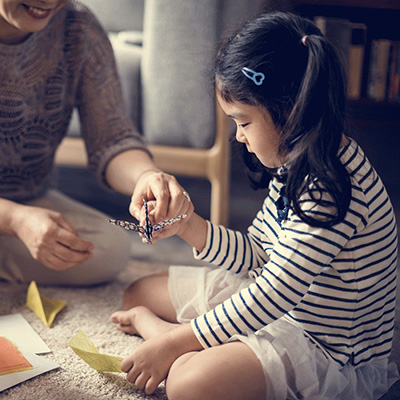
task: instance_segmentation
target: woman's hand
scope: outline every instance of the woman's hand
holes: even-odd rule
[[[76,266],[93,257],[91,252],[94,244],[79,237],[72,227],[67,223],[60,213],[38,207],[24,206],[19,206],[12,219],[11,226],[15,234],[26,246],[34,259],[43,264],[47,267],[54,270],[64,270]]]
[[[137,181],[131,200],[130,209],[131,214],[142,223],[144,220],[143,199],[144,196],[148,201],[150,220],[153,225],[167,219],[173,218],[185,213],[187,217],[169,226],[154,233],[153,239],[153,243],[162,238],[165,238],[179,233],[190,218],[194,212],[194,208],[189,196],[185,190],[180,186],[175,177],[155,169],[150,169],[142,174]]]

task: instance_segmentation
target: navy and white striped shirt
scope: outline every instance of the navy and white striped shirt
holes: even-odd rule
[[[268,196],[249,229],[247,235],[208,223],[207,245],[196,258],[210,262],[234,273],[250,273],[254,278],[254,282],[212,310],[192,320],[192,328],[204,348],[224,343],[235,334],[258,330],[273,321],[283,316],[300,325],[305,331],[329,356],[342,365],[349,362],[357,366],[367,363],[372,359],[387,358],[391,350],[394,324],[396,288],[397,248],[397,230],[393,209],[382,182],[358,145],[352,139],[338,154],[349,174],[352,189],[350,206],[344,221],[330,228],[311,228],[290,210],[286,219],[280,225],[276,205],[282,184],[275,179],[271,181]],[[302,207],[310,213],[321,213],[329,211],[312,202],[308,194],[302,197]]]

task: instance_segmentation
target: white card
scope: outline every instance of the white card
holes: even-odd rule
[[[0,316],[0,336],[4,336],[15,344],[19,348],[21,352],[25,350],[25,351],[38,354],[47,353],[51,352],[51,350],[21,314],[11,314]]]

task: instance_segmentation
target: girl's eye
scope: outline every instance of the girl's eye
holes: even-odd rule
[[[249,123],[246,123],[238,125],[243,128],[244,128],[249,125]]]

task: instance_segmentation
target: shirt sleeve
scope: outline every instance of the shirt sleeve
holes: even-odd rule
[[[138,149],[148,152],[143,139],[134,126],[127,113],[111,44],[106,33],[92,14],[88,12],[87,25],[85,32],[87,43],[85,54],[86,59],[82,70],[76,102],[79,113],[81,125],[81,132],[85,142],[89,161],[89,166],[97,171],[97,175],[100,181],[107,186],[104,175],[107,164],[113,157],[122,152],[131,149]]]
[[[228,229],[222,226],[213,224],[209,221],[206,222],[208,226],[207,231],[206,246],[199,254],[194,248],[194,255],[196,259],[208,262],[234,273],[246,273],[262,266],[268,261],[268,256],[261,246],[260,239],[251,233],[246,234],[236,231]]]
[[[265,264],[260,275],[246,288],[235,294],[212,310],[191,321],[193,331],[204,347],[208,347],[224,343],[235,334],[239,334],[249,331],[256,331],[294,309],[308,292],[320,273],[331,265],[332,261],[340,252],[354,234],[365,226],[366,222],[364,216],[367,212],[367,207],[360,204],[353,204],[343,222],[331,228],[315,228],[308,225],[295,215],[292,214],[271,253],[269,261]],[[224,242],[226,235],[220,231],[211,238],[209,253],[215,252],[214,259],[221,258],[220,251],[227,247],[220,241]],[[327,212],[326,208],[317,206],[308,199],[304,199],[303,206],[311,213],[320,215]],[[263,219],[269,219],[264,214]]]

